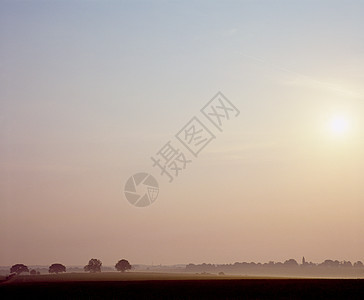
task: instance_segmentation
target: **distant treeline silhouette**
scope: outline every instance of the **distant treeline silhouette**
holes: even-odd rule
[[[295,259],[290,259],[283,262],[275,262],[271,261],[267,263],[243,262],[236,262],[233,264],[209,264],[205,263],[199,264],[193,264],[191,263],[186,266],[186,271],[191,272],[207,272],[216,273],[223,272],[240,273],[246,271],[246,272],[254,270],[257,271],[272,270],[276,269],[281,271],[286,269],[287,270],[312,270],[316,269],[319,270],[326,269],[335,270],[333,269],[342,270],[349,270],[347,269],[355,270],[359,269],[364,271],[364,264],[360,261],[353,263],[349,261],[341,261],[328,259],[320,263],[306,262],[304,256],[300,265]]]

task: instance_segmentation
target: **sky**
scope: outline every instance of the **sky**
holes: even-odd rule
[[[85,265],[90,258],[98,258],[106,265],[114,265],[119,259],[126,258],[132,264],[153,264],[218,263],[283,261],[290,258],[318,262],[328,259],[364,261],[364,186],[362,182],[364,159],[364,1],[106,1],[3,1],[0,5],[0,266],[22,263],[30,265],[47,265],[58,262],[68,265]],[[157,199],[149,206],[137,207],[128,202],[124,193],[125,184],[131,176],[141,172],[149,173],[158,181],[159,191]],[[215,137],[195,158],[175,136],[193,117],[197,117]],[[191,161],[171,182],[151,160],[169,142]],[[219,131],[200,111],[220,91],[241,112],[224,121],[223,130]]]

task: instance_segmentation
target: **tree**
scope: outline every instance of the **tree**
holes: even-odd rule
[[[284,265],[289,266],[298,266],[298,264],[296,260],[294,259],[288,259],[290,260],[286,260],[284,263]]]
[[[52,264],[49,268],[49,273],[55,273],[57,274],[62,272],[66,272],[66,267],[63,265],[59,263],[56,263]]]
[[[346,267],[352,267],[352,263],[349,261],[344,261],[340,263],[341,266]]]
[[[340,262],[336,260],[334,261],[330,259],[328,259],[326,260],[320,264],[321,266],[330,267],[339,267],[340,263]]]
[[[354,267],[363,267],[363,263],[360,261],[358,261],[354,263]]]
[[[123,259],[117,262],[115,266],[116,270],[123,272],[127,270],[130,270],[131,269],[131,265],[130,264],[127,260]]]
[[[100,260],[96,259],[92,258],[94,259],[90,259],[89,264],[84,267],[84,271],[88,271],[93,273],[96,272],[101,272],[101,268],[102,262]]]
[[[36,275],[37,273],[38,272],[34,269],[33,269],[31,270],[30,271],[30,275]]]
[[[23,272],[29,272],[29,271],[28,267],[23,264],[17,264],[13,265],[10,269],[10,273],[14,273],[19,274]]]

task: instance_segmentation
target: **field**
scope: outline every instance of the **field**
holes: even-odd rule
[[[138,272],[122,273],[109,272],[93,274],[83,273],[73,273],[46,275],[21,275],[0,283],[0,299],[15,299],[23,297],[36,299],[364,299],[364,279],[306,279],[228,276],[189,274],[157,273]]]

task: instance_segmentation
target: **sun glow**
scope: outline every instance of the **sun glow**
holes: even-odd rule
[[[328,128],[331,135],[337,137],[342,137],[347,135],[350,131],[350,129],[351,125],[349,120],[346,116],[340,115],[335,115],[330,118],[328,125]]]

